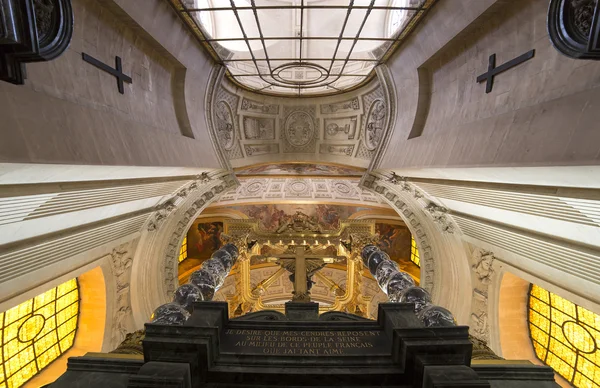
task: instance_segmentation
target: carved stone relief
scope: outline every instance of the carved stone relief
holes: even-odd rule
[[[238,104],[239,97],[223,88],[219,88],[216,98],[216,101],[212,109],[214,132],[217,139],[221,147],[229,160],[243,158],[243,156],[238,138],[239,134],[238,115],[234,112]]]
[[[493,253],[479,248],[475,248],[470,258],[471,272],[471,276],[473,287],[472,295],[470,332],[473,336],[487,344],[490,339],[488,317],[488,290],[495,272],[494,265],[496,259]]]
[[[279,106],[275,104],[270,104],[262,103],[250,100],[243,98],[241,108],[242,111],[247,111],[251,112],[267,114],[276,115],[279,113]]]
[[[365,138],[365,144],[368,150],[372,151],[376,149],[382,138],[387,115],[387,109],[384,101],[380,99],[376,99],[371,105],[369,109],[366,122],[364,140]]]
[[[424,208],[429,212],[433,219],[436,224],[438,224],[442,232],[449,233],[453,234],[455,228],[451,218],[447,214],[449,210],[432,202],[431,202]],[[414,194],[415,198],[419,199],[423,197],[422,193],[415,189]]]
[[[246,144],[244,148],[245,152],[247,156],[256,156],[268,154],[279,154],[279,144]]]
[[[285,187],[286,197],[311,197],[312,191],[312,186],[310,181],[306,180],[298,179],[287,181]]]
[[[325,114],[344,113],[358,110],[360,109],[359,102],[358,98],[354,98],[351,100],[337,103],[333,103],[324,105],[321,105],[321,114]]]
[[[331,187],[334,192],[338,194],[338,197],[351,199],[352,198],[358,198],[358,192],[354,186],[348,181],[331,181]]]
[[[217,133],[220,143],[225,150],[231,150],[234,144],[235,140],[235,131],[232,111],[228,104],[223,101],[219,101],[215,109],[216,124],[217,128]]]
[[[110,255],[110,266],[113,273],[115,289],[114,299],[116,302],[113,312],[111,334],[111,344],[115,346],[119,344],[125,337],[134,328],[130,297],[131,269],[133,262],[133,256],[138,240],[121,245],[114,249]]]
[[[257,140],[275,140],[275,118],[266,118],[246,116],[243,120],[244,135],[246,139]]]
[[[266,184],[267,180],[265,179],[258,179],[256,180],[252,180],[247,183],[241,187],[241,193],[246,197],[261,197],[264,192],[266,188]]]
[[[329,118],[324,120],[324,140],[349,140],[354,139],[356,134],[358,117],[356,116],[349,116],[351,117]]]
[[[345,180],[341,179],[322,179],[275,178],[273,179],[256,179],[240,180],[241,185],[236,189],[224,194],[217,203],[221,206],[228,204],[237,204],[245,201],[254,202],[259,198],[266,200],[277,198],[284,200],[301,198],[318,200],[323,198],[338,199],[344,201],[360,203],[368,202],[372,205],[386,207],[383,201],[369,192],[358,189],[358,181],[349,179]]]
[[[388,121],[388,111],[385,100],[383,88],[377,88],[362,96],[364,107],[368,107],[366,113],[363,117],[360,137],[360,141],[356,157],[363,159],[371,159],[374,155],[376,150],[382,139],[386,128],[385,127]]]
[[[229,160],[245,158],[244,165],[253,164],[252,158],[256,157],[256,163],[277,158],[289,153],[304,154],[297,161],[315,160],[312,156],[324,161],[349,164],[364,165],[364,160],[371,160],[379,151],[388,135],[393,109],[389,106],[387,89],[378,79],[366,86],[353,92],[352,97],[344,101],[336,102],[332,99],[318,99],[318,104],[308,105],[299,105],[298,100],[267,97],[261,99],[247,98],[246,93],[237,89],[223,78],[210,85],[216,91],[206,94],[214,97],[206,110],[214,111],[209,115],[209,127],[212,139],[218,143],[222,163],[227,164]],[[239,167],[241,162],[236,162],[233,167]],[[352,159],[363,159],[353,163]],[[392,82],[386,78],[386,82]]]
[[[313,151],[314,146],[317,135],[317,128],[314,116],[314,107],[306,107],[296,108],[290,107],[285,110],[292,110],[285,118],[283,130],[283,135],[286,142],[285,152],[309,152]]]
[[[321,143],[319,149],[319,153],[326,154],[352,156],[355,148],[354,144],[337,145]]]

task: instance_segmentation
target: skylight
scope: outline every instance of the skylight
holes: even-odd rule
[[[177,10],[218,62],[226,66],[228,77],[242,87],[259,92],[278,95],[310,96],[331,94],[351,90],[369,81],[374,74],[375,67],[386,60],[436,0],[171,0]]]

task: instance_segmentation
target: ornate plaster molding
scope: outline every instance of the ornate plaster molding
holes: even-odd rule
[[[111,322],[111,343],[115,345],[120,343],[133,328],[132,313],[130,294],[131,272],[133,261],[133,254],[136,248],[137,239],[120,245],[112,250],[109,260],[114,282],[114,296],[111,298],[117,302],[113,310]]]
[[[493,253],[479,248],[475,247],[469,261],[471,266],[471,275],[473,287],[471,307],[470,326],[471,335],[488,344],[490,343],[489,306],[489,289],[490,285],[493,281],[495,272],[494,265],[496,258]]]
[[[213,108],[217,102],[217,95],[220,85],[223,81],[226,68],[220,65],[215,65],[213,68],[209,77],[209,82],[207,86],[205,98],[205,104],[204,104],[206,113],[205,117],[209,135],[210,136],[212,145],[219,160],[221,167],[227,170],[232,170],[231,165],[224,151],[220,145],[219,137],[215,128],[216,124],[214,120],[214,110]]]
[[[387,110],[386,115],[386,120],[381,135],[368,169],[370,172],[378,167],[389,144],[396,121],[397,109],[397,105],[398,103],[396,99],[397,93],[391,72],[387,66],[382,64],[376,68],[376,74],[382,89]]]
[[[134,307],[134,315],[138,328],[148,320],[153,310],[158,306],[171,300],[172,296],[178,285],[178,257],[181,244],[185,234],[193,222],[204,209],[216,200],[225,192],[238,184],[237,179],[231,174],[221,169],[203,174],[197,179],[191,182],[172,196],[175,207],[161,221],[154,230],[142,232],[140,245],[142,249],[137,250],[133,269],[134,275],[132,283],[132,303]]]
[[[472,289],[470,281],[465,281],[469,276],[470,270],[464,247],[459,233],[451,234],[442,232],[425,208],[430,202],[424,198],[428,195],[416,189],[396,175],[390,181],[390,172],[370,172],[362,178],[360,186],[369,189],[381,196],[401,217],[409,228],[417,243],[419,249],[421,261],[421,286],[430,292],[435,303],[451,310],[460,324],[466,322],[470,313],[470,306],[464,303],[465,298],[469,298]]]
[[[370,192],[359,187],[358,180],[344,179],[316,178],[255,178],[251,179],[240,179],[241,184],[238,188],[228,191],[214,204],[218,206],[235,205],[245,202],[268,201],[296,201],[300,199],[304,200],[345,202],[349,203],[382,207],[388,207],[384,200]]]
[[[421,287],[425,288],[433,295],[434,292],[437,266],[436,260],[433,255],[427,232],[423,224],[416,214],[402,196],[396,193],[388,187],[383,184],[384,180],[377,176],[372,174],[367,174],[361,182],[362,186],[377,193],[382,197],[397,211],[411,231],[418,245],[421,262]]]
[[[384,147],[389,140],[396,116],[396,95],[390,73],[384,65],[380,65],[377,70],[378,78],[361,88],[336,96],[312,98],[308,100],[286,99],[262,96],[236,88],[223,77],[223,69],[213,71],[206,96],[207,125],[213,144],[222,159],[222,165],[228,169],[230,164],[241,165],[286,159],[286,153],[302,154],[301,159],[305,161],[325,160],[366,167],[374,157],[380,158]]]

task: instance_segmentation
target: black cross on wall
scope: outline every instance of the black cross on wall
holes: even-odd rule
[[[124,82],[131,84],[133,79],[122,72],[122,65],[121,58],[118,56],[115,57],[116,66],[114,69],[107,65],[92,57],[85,53],[82,53],[83,60],[108,73],[112,75],[117,78],[117,83],[118,89],[121,94],[124,94]]]
[[[481,75],[477,78],[477,82],[480,83],[486,81],[486,93],[490,93],[493,88],[494,77],[501,73],[529,60],[533,58],[535,54],[535,50],[532,50],[510,61],[505,63],[500,66],[496,67],[496,54],[492,54],[489,58],[488,72]]]

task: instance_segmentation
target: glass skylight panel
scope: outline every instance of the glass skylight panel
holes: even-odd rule
[[[170,0],[176,9],[202,42],[212,48],[211,53],[218,62],[226,66],[228,77],[240,86],[263,93],[279,95],[318,95],[331,94],[357,87],[369,81],[374,75],[375,67],[386,60],[436,0]]]

